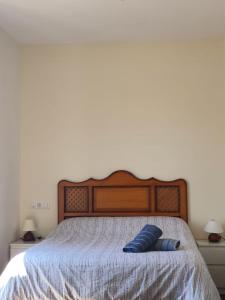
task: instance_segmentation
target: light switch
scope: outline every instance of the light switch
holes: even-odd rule
[[[49,209],[49,201],[47,200],[36,200],[32,202],[32,208],[35,209]]]

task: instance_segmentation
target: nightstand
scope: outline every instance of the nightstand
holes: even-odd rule
[[[217,243],[213,243],[208,241],[209,240],[199,240],[195,241],[197,242],[199,249],[207,265],[211,275],[215,283],[221,294],[225,294],[225,241],[223,240]]]
[[[10,259],[12,258],[16,255],[20,253],[25,251],[31,247],[38,244],[42,240],[38,240],[30,242],[25,242],[21,239],[18,240],[14,242],[10,243]]]

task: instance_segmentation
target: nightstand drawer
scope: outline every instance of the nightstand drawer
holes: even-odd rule
[[[23,252],[36,245],[41,242],[39,241],[41,240],[37,240],[32,242],[25,242],[21,239],[11,243],[10,246],[10,259],[18,254],[21,254],[19,253]]]
[[[218,288],[225,288],[225,266],[221,266],[215,265],[217,266],[211,265],[209,266],[208,266],[210,273],[215,283]]]
[[[207,264],[210,265],[225,265],[225,248],[223,247],[200,247],[199,249]]]
[[[21,247],[21,249],[17,248],[12,248],[11,246],[10,251],[10,259],[17,255],[18,254],[22,253],[22,252],[26,251],[26,249],[22,249]]]

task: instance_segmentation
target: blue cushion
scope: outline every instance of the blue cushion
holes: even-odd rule
[[[174,251],[178,249],[180,245],[180,241],[179,240],[169,239],[158,239],[154,245],[150,247],[147,251]]]
[[[146,224],[132,241],[129,242],[123,249],[124,252],[129,252],[133,253],[144,252],[148,249],[152,247],[156,242],[158,238],[162,235],[162,233],[161,229],[154,225],[152,225]]]

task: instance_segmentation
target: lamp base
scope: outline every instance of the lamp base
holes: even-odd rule
[[[30,231],[29,231],[25,233],[22,239],[24,240],[22,241],[32,242],[30,241],[35,241],[35,238],[32,232]]]
[[[217,243],[220,242],[221,238],[221,236],[219,234],[215,233],[210,233],[208,237],[209,242]]]

